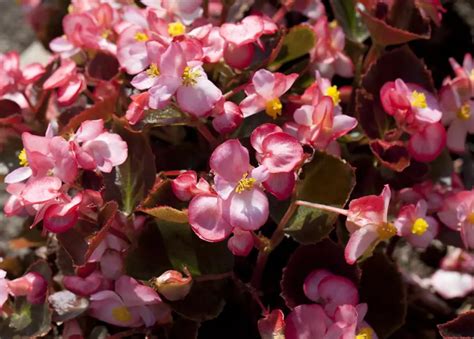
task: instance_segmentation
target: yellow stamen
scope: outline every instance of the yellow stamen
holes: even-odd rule
[[[137,32],[134,37],[135,40],[141,42],[145,42],[149,40],[149,36],[145,33],[141,32]]]
[[[474,70],[473,68],[470,72],[469,77],[471,80],[474,80]]]
[[[248,173],[245,173],[242,178],[238,183],[235,189],[235,192],[240,193],[241,193],[247,190],[251,190],[253,187],[256,181],[256,179],[254,178],[248,178]]]
[[[417,108],[427,108],[428,106],[427,107],[426,97],[424,93],[419,92],[415,90],[415,91],[412,92],[411,97],[411,105]]]
[[[161,74],[160,73],[158,66],[154,63],[152,63],[146,71],[147,75],[152,78],[157,77]]]
[[[423,235],[425,233],[429,226],[428,222],[425,219],[421,218],[417,218],[413,224],[412,226],[411,233],[419,236]]]
[[[333,29],[337,27],[338,27],[338,23],[337,20],[334,20],[329,23],[329,27]]]
[[[474,225],[474,212],[471,212],[467,217],[466,219],[470,224]]]
[[[331,97],[333,101],[334,105],[338,105],[340,102],[340,93],[336,85],[334,85],[329,87],[328,87],[325,92],[325,95]]]
[[[197,79],[200,75],[200,73],[199,69],[192,69],[188,66],[184,69],[182,77],[184,87],[185,86],[192,86],[196,84],[197,80]]]
[[[29,166],[29,165],[25,149],[23,148],[20,152],[18,156],[20,166],[25,166],[23,167]]]
[[[185,26],[179,21],[175,21],[177,22],[169,23],[168,26],[168,32],[171,37],[174,37],[182,35],[185,33]]]
[[[467,103],[463,105],[462,105],[460,109],[457,113],[457,117],[461,120],[466,121],[470,119],[471,113],[470,105],[471,104]]]
[[[125,323],[130,322],[128,321],[132,320],[132,316],[127,307],[123,306],[119,306],[112,309],[112,314],[113,318],[120,322]]]
[[[113,32],[109,29],[107,29],[103,31],[101,35],[102,38],[107,39],[112,33]]]
[[[265,110],[266,114],[275,119],[277,118],[277,116],[281,115],[282,109],[282,104],[279,98],[274,98],[266,103],[266,107]]]
[[[397,234],[397,230],[393,224],[391,223],[383,223],[383,224],[379,226],[377,230],[380,240],[387,240]]]
[[[371,339],[373,335],[373,333],[372,329],[368,327],[365,327],[361,329],[360,330],[356,336],[356,339]]]

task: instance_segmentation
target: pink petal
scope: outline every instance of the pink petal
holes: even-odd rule
[[[230,133],[239,127],[243,120],[243,115],[238,105],[230,101],[226,101],[223,108],[224,108],[223,112],[215,117],[212,122],[214,129],[221,134]]]
[[[78,212],[79,206],[82,201],[82,194],[78,193],[69,203],[65,204],[55,204],[47,208],[44,215],[43,222],[43,226],[48,230],[54,233],[61,233],[66,231],[75,225],[79,217]]]
[[[262,148],[262,144],[265,138],[269,135],[276,132],[282,132],[282,129],[278,126],[274,124],[268,123],[266,123],[259,126],[253,131],[251,135],[250,140],[252,146],[257,152],[258,153],[264,153],[263,149]]]
[[[210,81],[205,76],[200,76],[197,80],[196,84],[189,86],[180,86],[177,91],[177,101],[179,106],[185,111],[197,117],[203,117],[212,110],[215,105],[222,97],[222,92]]]
[[[54,175],[61,179],[64,183],[72,183],[76,178],[78,170],[78,166],[76,162],[74,154],[70,150],[69,144],[64,138],[60,137],[53,137],[50,143],[49,148],[51,155],[54,160]]]
[[[157,293],[150,287],[138,283],[138,281],[131,277],[124,275],[115,281],[115,290],[120,296],[124,302],[126,306],[131,307],[148,305],[153,304],[161,303],[161,300]]]
[[[9,184],[21,182],[25,180],[30,177],[33,173],[30,167],[19,167],[13,171],[8,174],[4,179],[4,183]]]
[[[249,169],[249,154],[247,149],[241,145],[240,141],[236,139],[230,139],[218,146],[213,152],[209,161],[210,167],[213,171],[224,179],[229,182],[238,182]]]
[[[337,307],[348,304],[356,306],[359,301],[359,296],[357,288],[351,280],[341,276],[331,275],[321,280],[318,287],[320,297],[324,302],[324,306],[325,310],[329,316],[333,316],[337,308]]]
[[[254,239],[252,233],[248,231],[244,231],[239,229],[235,229],[234,234],[228,241],[227,245],[230,251],[236,256],[246,256],[250,253],[254,246]]]
[[[469,294],[473,291],[474,281],[473,277],[469,274],[459,272],[451,271],[438,270],[431,278],[431,283],[436,292],[446,299],[459,298],[464,297]]]
[[[43,87],[44,90],[48,90],[66,85],[66,84],[75,73],[76,65],[72,60],[68,59],[64,59],[60,67],[44,82]]]
[[[163,108],[168,103],[171,98],[175,93],[181,84],[181,79],[173,76],[160,75],[156,84],[149,91],[149,107],[156,109]]]
[[[63,184],[60,179],[56,177],[42,177],[40,178],[34,178],[29,181],[25,187],[21,195],[24,200],[30,204],[46,202],[55,198],[60,195],[59,190]]]
[[[173,192],[177,198],[183,201],[189,201],[194,195],[192,191],[195,186],[196,186],[197,182],[197,175],[195,171],[187,171],[184,173],[180,174],[177,178],[172,181],[171,185]]]
[[[89,296],[99,290],[102,284],[103,278],[99,273],[95,272],[84,278],[77,276],[64,276],[63,281],[64,287],[72,292],[81,296]]]
[[[246,190],[240,193],[234,192],[231,195],[227,200],[223,201],[223,208],[224,217],[233,227],[237,227],[251,231],[259,229],[267,221],[269,213],[269,209],[267,196],[258,187],[250,190]]]
[[[334,275],[327,270],[323,269],[317,269],[319,270],[312,271],[306,278],[303,285],[303,289],[305,294],[308,299],[317,303],[320,302],[319,284],[324,278]]]
[[[244,99],[240,102],[239,106],[245,118],[254,114],[264,109],[266,104],[266,100],[262,97],[255,93],[256,94],[251,94],[249,95]]]
[[[293,137],[284,132],[278,132],[271,134],[264,139],[262,144],[263,158],[260,162],[265,166],[266,166],[271,173],[279,173],[292,171],[303,159],[303,149],[299,142]]]
[[[377,232],[367,227],[363,227],[352,233],[348,242],[345,249],[345,256],[346,262],[350,264],[354,264],[358,258],[360,258],[374,243],[378,238]]]
[[[465,145],[467,134],[467,127],[464,121],[458,119],[454,119],[447,131],[447,147],[452,151],[461,154],[465,152]]]
[[[84,79],[82,75],[78,75],[71,78],[69,82],[58,89],[58,94],[57,98],[58,104],[64,106],[68,106],[72,104],[77,98],[80,93],[85,87],[85,83]]]
[[[264,69],[260,69],[253,75],[252,82],[254,86],[256,93],[265,99],[270,100],[280,96],[274,93],[275,80],[275,75],[269,71]]]
[[[307,339],[324,338],[328,327],[332,322],[328,317],[321,306],[316,304],[310,305],[300,305],[294,308],[294,310],[286,317],[285,338],[288,339]]]
[[[284,200],[290,197],[292,193],[295,186],[296,180],[296,175],[292,170],[291,172],[275,173],[270,174],[267,180],[263,182],[264,188],[278,199],[280,200]]]
[[[446,131],[441,123],[428,124],[424,129],[413,135],[411,137],[408,143],[408,149],[411,156],[416,160],[422,162],[430,162],[436,159],[442,151],[446,144]]]
[[[123,164],[126,160],[128,155],[128,146],[119,135],[114,133],[104,132],[96,138],[90,141],[85,142],[82,146],[82,149],[93,157],[97,165],[97,168],[103,172],[110,173],[113,167]]]
[[[74,137],[74,140],[80,143],[93,139],[100,135],[104,130],[104,122],[101,118],[96,120],[88,120],[83,122],[78,129]]]
[[[293,117],[296,123],[302,125],[307,126],[311,126],[313,123],[313,116],[315,108],[314,106],[308,105],[303,105],[295,111]]]
[[[189,217],[189,222],[193,230],[201,239],[212,242],[221,241],[228,237],[232,230],[232,226],[225,221],[222,217],[222,206],[221,199],[214,195],[206,195],[199,195],[193,198],[189,205],[188,213]]]
[[[174,77],[181,77],[185,67],[186,67],[186,62],[183,51],[180,44],[176,42],[172,42],[163,54],[159,65],[160,73],[167,76]]]

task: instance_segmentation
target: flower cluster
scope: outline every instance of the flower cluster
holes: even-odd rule
[[[7,192],[2,212],[8,217],[24,217],[23,225],[4,226],[10,239],[0,240],[0,330],[2,337],[37,337],[51,334],[65,337],[128,336],[183,338],[223,336],[221,325],[226,324],[225,334],[245,339],[259,333],[264,338],[342,338],[371,339],[392,336],[435,337],[434,329],[418,328],[421,310],[428,310],[422,324],[434,325],[472,305],[458,300],[474,292],[474,200],[472,160],[474,124],[474,65],[470,54],[465,54],[462,66],[453,58],[437,62],[437,54],[430,59],[430,73],[418,46],[415,54],[405,42],[430,38],[432,24],[443,32],[443,8],[439,1],[368,0],[351,2],[329,1],[330,11],[321,0],[272,1],[168,0],[71,0],[67,8],[37,0],[20,0],[29,22],[52,53],[47,61],[22,66],[18,52],[0,54],[0,154],[0,176]],[[443,336],[467,337],[471,333],[449,323],[438,326]],[[443,74],[444,64],[451,64],[454,74]]]

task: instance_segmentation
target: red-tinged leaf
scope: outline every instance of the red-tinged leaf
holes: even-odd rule
[[[118,74],[119,70],[119,63],[117,59],[112,55],[99,52],[94,57],[87,65],[87,74],[94,79],[107,81],[111,80],[114,76]]]
[[[87,251],[88,245],[84,235],[75,228],[71,228],[65,232],[57,234],[57,238],[59,242],[65,251],[69,256],[75,266],[81,266],[86,263],[85,258],[85,254]]]
[[[334,274],[343,276],[349,278],[357,285],[360,277],[360,271],[356,265],[350,265],[346,263],[344,256],[344,248],[328,239],[326,239],[316,244],[312,245],[301,246],[291,256],[286,267],[283,272],[281,283],[282,296],[286,304],[289,308],[293,308],[301,304],[312,303],[304,294],[303,287],[304,281],[311,272],[317,269],[326,269]]]
[[[403,142],[399,141],[388,142],[380,139],[372,140],[369,144],[372,151],[379,161],[385,166],[397,172],[401,172],[410,165],[410,157],[406,148]]]
[[[396,0],[393,5],[389,14],[390,18],[384,20],[376,17],[365,9],[357,8],[370,33],[372,39],[379,45],[384,46],[400,44],[419,39],[429,39],[431,34],[431,29],[428,21],[423,18],[419,10],[414,5],[413,0]]]
[[[103,119],[105,121],[109,120],[112,116],[115,111],[117,98],[116,96],[111,96],[102,101],[99,102],[81,112],[70,119],[66,126],[62,127],[61,134],[63,135],[74,132],[81,124],[83,122],[89,120]]]
[[[171,186],[172,180],[168,179],[164,179],[158,176],[153,187],[150,191],[148,195],[143,201],[140,208],[145,209],[150,209],[159,206],[168,206],[181,209],[188,205],[179,200],[174,194]]]
[[[100,230],[95,234],[87,239],[88,244],[88,248],[85,254],[86,261],[92,254],[99,244],[102,242],[112,226],[118,211],[118,204],[114,201],[110,201],[105,204],[99,214],[99,223],[102,225]]]
[[[109,174],[104,175],[105,181],[105,199],[119,201],[121,210],[127,214],[131,214],[149,193],[155,182],[156,176],[155,157],[151,149],[147,135],[144,133],[135,131],[130,128],[125,120],[119,119],[115,119],[113,125],[113,132],[119,134],[128,146],[128,156],[126,161],[121,165],[117,167]]]
[[[451,339],[470,338],[474,337],[474,311],[468,311],[461,314],[456,318],[443,324],[437,326],[441,335],[445,339]]]
[[[361,302],[368,303],[368,312],[365,319],[368,323],[375,331],[379,338],[387,338],[395,331],[404,324],[407,311],[407,298],[406,287],[395,263],[383,253],[374,253],[373,256],[364,261],[361,265],[362,273],[359,290]]]

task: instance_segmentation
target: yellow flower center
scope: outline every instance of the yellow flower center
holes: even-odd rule
[[[145,42],[149,40],[149,36],[145,33],[141,32],[137,32],[134,37],[135,40],[141,42]]]
[[[336,85],[334,85],[329,87],[328,87],[325,92],[325,95],[331,97],[333,101],[334,105],[338,105],[340,102],[340,93]]]
[[[107,39],[112,33],[113,32],[109,29],[107,29],[103,31],[101,35],[102,38]]]
[[[197,80],[197,79],[200,75],[200,71],[197,69],[192,69],[188,66],[184,68],[183,75],[182,74],[183,85],[188,86],[192,86],[196,84]]]
[[[471,104],[467,103],[463,105],[462,105],[460,109],[457,113],[457,117],[461,120],[465,120],[463,121],[469,120],[469,119],[471,115],[470,105]]]
[[[338,23],[337,20],[334,20],[329,23],[329,27],[333,29],[337,27],[338,27]]]
[[[471,80],[474,80],[474,70],[473,68],[470,72],[469,77]]]
[[[419,236],[423,235],[425,233],[429,226],[428,222],[425,219],[421,218],[417,218],[413,224],[412,226],[411,233]]]
[[[248,178],[248,173],[245,173],[242,178],[238,183],[236,187],[235,188],[235,192],[240,193],[241,193],[247,190],[251,190],[253,187],[256,181],[256,179],[254,178]]]
[[[371,328],[367,327],[365,327],[360,330],[356,336],[356,339],[371,339],[373,335],[373,332]]]
[[[280,115],[281,115],[282,109],[282,104],[279,98],[274,98],[266,103],[265,111],[267,115],[268,115],[274,119],[278,118],[276,117]]]
[[[470,224],[474,225],[474,212],[471,212],[467,217],[466,219]]]
[[[177,22],[169,23],[168,26],[168,32],[171,37],[174,37],[182,35],[185,33],[185,26],[179,21],[175,21]]]
[[[427,105],[426,98],[425,94],[417,91],[416,90],[412,92],[411,97],[411,105],[417,108],[424,108],[428,107]]]
[[[160,73],[158,66],[154,63],[152,63],[146,71],[147,75],[152,78],[157,77],[161,74]]]
[[[377,230],[380,240],[385,240],[389,239],[395,235],[397,234],[397,230],[393,224],[391,223],[383,223],[383,224],[379,226]]]
[[[18,156],[20,166],[24,166],[25,167],[29,165],[28,160],[27,158],[25,149],[23,148],[20,152]]]
[[[130,322],[128,321],[132,320],[132,316],[127,307],[123,306],[119,306],[112,309],[112,314],[113,318],[120,322],[125,323]]]

